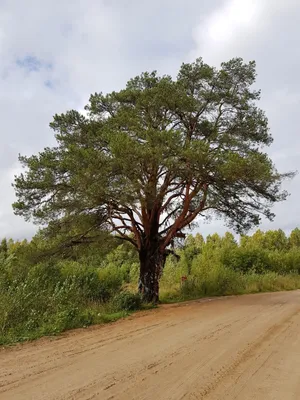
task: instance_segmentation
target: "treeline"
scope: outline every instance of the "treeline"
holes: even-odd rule
[[[270,291],[295,289],[299,287],[300,277],[300,230],[296,227],[288,237],[282,230],[263,232],[259,230],[251,236],[242,235],[237,242],[233,235],[228,232],[222,237],[217,234],[210,235],[205,239],[199,234],[189,235],[181,249],[176,249],[180,259],[171,256],[167,261],[162,281],[162,299],[171,300],[181,297],[185,299],[211,295],[218,295],[252,293],[263,291]],[[187,278],[180,285],[180,292],[174,282],[180,282],[182,277]]]
[[[68,246],[62,251],[55,242],[47,241],[39,233],[30,241],[17,241],[3,239],[0,245],[0,343],[5,343],[34,338],[44,335],[55,334],[68,329],[115,320],[134,310],[145,307],[136,293],[139,274],[139,262],[137,253],[131,245],[126,243],[121,244],[106,233],[100,241],[83,246]],[[160,284],[161,300],[167,302],[217,295],[252,293],[263,291],[288,290],[300,288],[300,230],[297,228],[288,236],[281,230],[263,232],[259,230],[251,236],[241,236],[238,241],[230,232],[221,237],[217,234],[207,236],[206,240],[199,234],[187,236],[185,240],[174,247],[174,254],[168,257]],[[57,247],[61,251],[53,251]]]
[[[187,267],[187,273],[191,272],[192,263],[200,264],[211,258],[225,266],[237,271],[262,273],[270,271],[277,272],[281,274],[293,272],[300,273],[300,230],[296,227],[288,237],[282,230],[272,230],[265,232],[259,230],[251,236],[242,235],[238,243],[230,232],[221,237],[217,234],[208,236],[205,242],[202,236],[198,234],[194,237],[190,235],[186,240],[182,253],[182,260],[185,260]]]

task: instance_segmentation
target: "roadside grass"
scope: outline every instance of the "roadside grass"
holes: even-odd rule
[[[160,299],[162,303],[173,303],[190,300],[194,300],[207,297],[234,295],[252,294],[266,292],[287,291],[300,289],[300,276],[297,274],[280,275],[274,272],[270,272],[263,274],[258,274],[254,273],[244,274],[230,270],[223,269],[222,274],[215,274],[213,272],[207,276],[191,276],[181,284],[179,283],[166,285],[162,282],[160,294]]]
[[[20,324],[6,330],[4,333],[0,334],[0,345],[7,345],[15,343],[34,340],[44,336],[55,336],[72,329],[79,328],[86,328],[91,325],[111,323],[130,315],[134,311],[127,311],[123,310],[119,311],[106,310],[101,306],[95,304],[85,308],[83,307],[79,309],[66,309],[40,322],[37,326],[33,327],[28,326],[28,324]]]
[[[124,291],[114,295],[109,301],[105,302],[84,299],[79,291],[74,293],[74,287],[71,291],[67,291],[68,296],[62,297],[58,296],[51,302],[51,293],[48,291],[42,295],[46,297],[42,302],[41,292],[35,293],[31,291],[21,296],[15,296],[13,291],[10,296],[6,293],[0,292],[0,345],[7,345],[13,343],[22,342],[36,339],[43,336],[54,336],[71,329],[80,328],[85,328],[91,325],[110,323],[126,317],[137,310],[148,309],[150,305],[143,305],[140,296]],[[35,301],[31,300],[33,296]]]
[[[49,269],[38,269],[35,276],[30,276],[23,282],[9,282],[2,281],[2,291],[0,291],[0,345],[8,345],[14,343],[33,340],[45,336],[54,336],[71,329],[87,327],[91,325],[110,323],[126,317],[139,310],[146,310],[154,306],[142,304],[140,296],[136,294],[136,285],[132,281],[122,285],[118,277],[106,274],[107,278],[102,279],[99,284],[97,274],[88,270],[78,272],[78,276],[72,275],[71,279],[67,276],[54,275],[58,272]],[[195,264],[187,280],[180,284],[180,271],[167,267],[162,278],[160,288],[160,297],[161,303],[173,303],[215,296],[238,295],[265,292],[270,292],[300,289],[300,275],[295,273],[281,274],[274,272],[257,273],[253,271],[246,273],[232,269],[216,263],[211,266]]]

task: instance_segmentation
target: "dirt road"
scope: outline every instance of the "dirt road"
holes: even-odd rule
[[[282,293],[264,294],[217,299],[188,303],[177,306],[164,306],[160,309],[137,315],[115,324],[75,331],[54,339],[46,339],[0,351],[0,400],[61,400],[66,399],[79,400],[131,400],[135,399],[152,400],[206,399],[211,400],[247,399],[279,400],[300,399],[300,291]]]

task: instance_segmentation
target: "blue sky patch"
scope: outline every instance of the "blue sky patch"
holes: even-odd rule
[[[50,80],[46,80],[45,82],[44,80],[44,84],[47,88],[51,89],[54,89],[54,82]]]
[[[51,63],[47,63],[42,60],[41,60],[36,57],[31,55],[28,55],[22,58],[18,58],[16,61],[17,66],[26,70],[29,72],[37,72],[41,70],[42,69],[52,69],[52,65]]]

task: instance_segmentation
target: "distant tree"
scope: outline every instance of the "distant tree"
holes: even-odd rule
[[[290,247],[299,247],[300,249],[300,230],[299,228],[295,228],[291,233],[288,240],[289,242]]]
[[[195,247],[196,245],[196,241],[195,237],[191,234],[188,234],[185,239],[184,246],[187,247]]]
[[[280,229],[278,230],[270,230],[265,232],[265,244],[264,242],[265,247],[269,250],[278,250],[280,251],[287,250],[288,246],[288,240],[284,231]]]
[[[213,249],[220,248],[222,245],[222,239],[218,233],[213,233],[215,234],[209,235],[207,236],[206,241],[206,245],[207,245],[209,249]]]
[[[78,242],[97,237],[97,233],[105,228],[114,233],[117,238],[130,242],[138,250],[140,265],[139,289],[147,301],[158,301],[159,291],[159,281],[165,261],[175,239],[183,236],[183,230],[191,227],[199,217],[215,215],[224,217],[238,232],[259,224],[261,215],[273,219],[270,208],[273,204],[286,198],[287,194],[279,190],[282,180],[294,174],[279,174],[262,147],[272,142],[265,113],[255,105],[261,94],[251,88],[256,76],[255,62],[245,63],[238,58],[222,64],[220,70],[209,66],[200,59],[193,63],[182,65],[175,81],[169,76],[159,77],[156,72],[143,74],[129,81],[125,89],[105,95],[101,93],[92,95],[86,108],[88,115],[84,116],[75,110],[56,116],[50,125],[56,134],[57,145],[31,157],[20,156],[20,161],[27,170],[15,178],[14,186],[18,200],[13,206],[15,213],[40,224],[49,224],[59,230],[62,225],[71,232],[74,226],[85,226],[77,235]]]
[[[222,239],[222,246],[225,248],[233,247],[237,247],[237,243],[235,239],[233,234],[227,231]]]
[[[205,242],[203,236],[199,233],[198,232],[195,236],[195,244],[198,249],[199,247],[199,250],[201,250]]]
[[[192,263],[195,257],[201,252],[201,248],[198,244],[196,239],[197,238],[193,236],[194,235],[188,234],[185,240],[184,246],[180,254],[180,258],[181,258],[183,263],[185,264],[187,273],[189,276],[191,273]],[[197,237],[199,242],[199,236]]]
[[[245,237],[241,238],[241,246],[245,245],[259,248],[269,250],[287,250],[288,246],[288,240],[283,230],[279,229],[280,230],[271,230],[264,232],[258,230],[250,237],[245,238]]]
[[[7,239],[5,238],[3,238],[0,244],[0,253],[5,257],[7,257],[8,251],[8,246]]]
[[[249,245],[250,241],[251,241],[251,237],[245,234],[241,234],[240,237],[240,246],[243,247],[247,247],[245,246]]]
[[[251,246],[252,247],[263,248],[265,244],[265,233],[259,229],[252,235],[252,236],[248,238],[248,240],[247,244]]]

